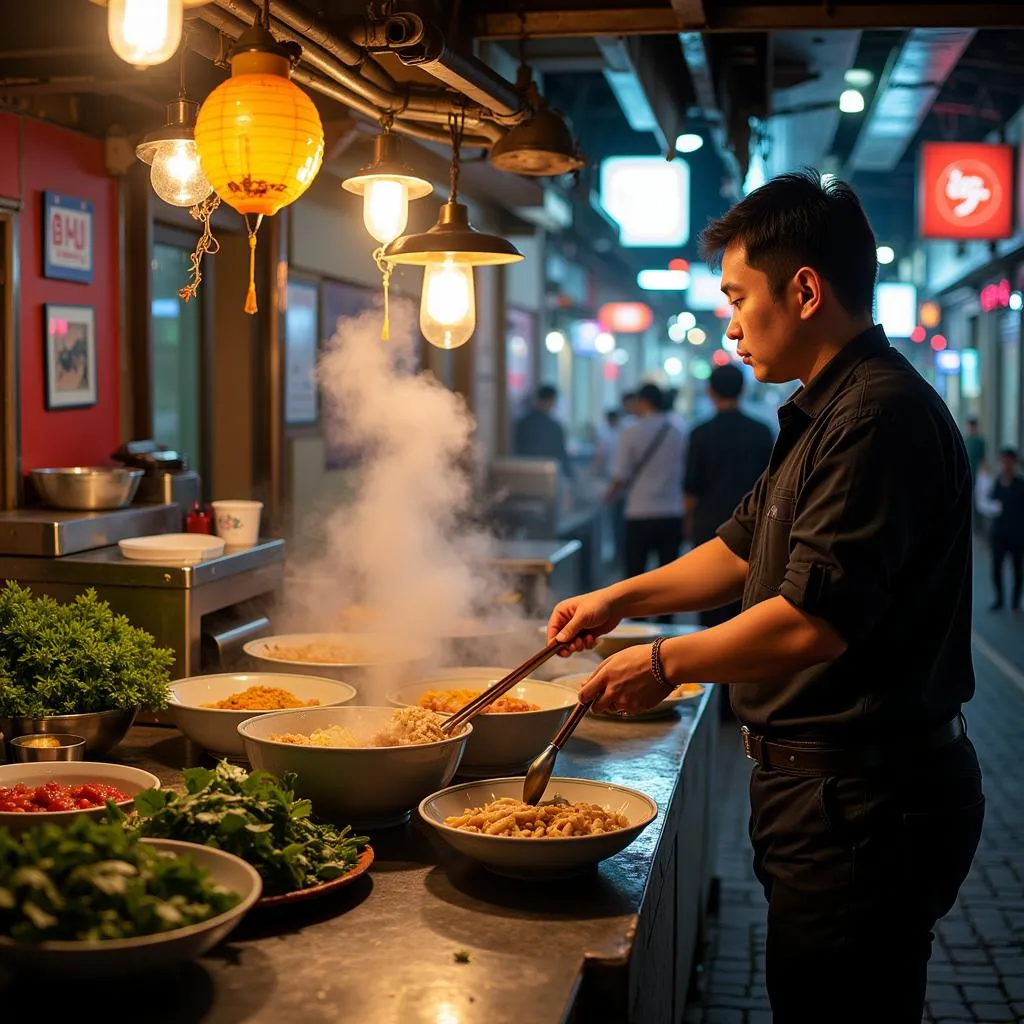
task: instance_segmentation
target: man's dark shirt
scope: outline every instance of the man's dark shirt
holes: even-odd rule
[[[737,505],[752,488],[768,464],[773,444],[772,434],[767,426],[735,409],[720,411],[710,420],[694,428],[690,435],[683,492],[698,501],[692,519],[694,544],[699,545],[713,538],[718,527],[730,517]]]
[[[808,384],[779,409],[780,430],[768,469],[718,534],[732,551],[749,562],[743,605],[745,609],[779,595],[795,606],[826,621],[849,645],[838,659],[774,681],[729,687],[737,718],[756,732],[783,736],[857,741],[917,733],[954,716],[975,690],[971,656],[972,482],[963,437],[938,394],[889,343],[877,326],[854,339]]]
[[[558,461],[567,477],[573,477],[573,468],[567,453],[564,428],[554,417],[539,409],[534,409],[527,413],[516,423],[515,434],[515,454],[520,456],[549,459]]]
[[[1017,474],[1007,483],[1001,476],[997,477],[991,489],[990,498],[1001,503],[1001,513],[993,519],[991,527],[991,540],[1013,548],[1024,547],[1024,478]]]

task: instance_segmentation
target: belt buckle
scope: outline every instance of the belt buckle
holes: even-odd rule
[[[752,734],[750,730],[747,726],[742,726],[741,730],[743,749],[746,758],[758,764],[758,758],[755,754],[754,749],[754,742],[756,738]]]

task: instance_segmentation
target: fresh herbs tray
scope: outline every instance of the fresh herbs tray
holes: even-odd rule
[[[115,823],[99,823],[83,818],[66,828],[43,824],[16,837],[0,828],[0,934],[19,942],[120,940],[171,931],[211,919],[233,908],[240,897],[215,884],[207,871],[188,858],[169,855],[143,843]]]
[[[310,821],[311,806],[309,800],[296,800],[292,787],[294,776],[286,775],[280,780],[262,769],[248,773],[224,760],[214,769],[196,768],[184,770],[185,794],[164,790],[147,790],[135,796],[135,812],[124,821],[126,827],[147,838],[164,838],[213,846],[246,860],[262,876],[264,898],[285,894],[337,880],[353,870],[369,839],[351,835],[351,829]],[[109,804],[109,815],[125,818],[117,808]]]
[[[175,659],[172,650],[157,647],[153,637],[113,611],[91,588],[65,605],[48,596],[36,597],[27,589],[9,581],[0,592],[0,717],[14,718],[86,713],[119,709],[161,710],[169,704],[169,671]]]

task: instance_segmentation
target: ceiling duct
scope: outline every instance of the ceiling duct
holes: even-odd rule
[[[847,176],[856,171],[889,173],[896,167],[932,106],[942,87],[978,30],[972,29],[914,29],[909,32],[878,93],[853,148],[846,172]]]

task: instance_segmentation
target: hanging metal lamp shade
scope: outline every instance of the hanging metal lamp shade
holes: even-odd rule
[[[199,104],[183,96],[167,104],[166,122],[163,127],[146,135],[136,147],[136,156],[144,163],[151,166],[151,183],[157,195],[169,204],[181,207],[192,207],[207,197],[213,189],[203,174],[199,162],[197,146],[194,140],[194,126]]]
[[[385,248],[382,257],[389,262],[401,265],[426,266],[448,262],[470,266],[492,266],[520,262],[525,258],[507,238],[478,231],[470,224],[468,210],[464,204],[449,199],[440,209],[437,222],[425,232],[401,236]]]
[[[406,186],[409,200],[425,197],[434,190],[430,182],[418,176],[415,171],[402,161],[401,140],[390,132],[383,132],[375,137],[373,159],[355,174],[342,182],[342,186],[346,191],[362,196],[369,185],[376,181],[384,179],[395,181]]]
[[[563,118],[549,107],[541,106],[530,120],[514,127],[492,146],[490,157],[492,165],[502,171],[533,176],[554,176],[577,170],[585,163],[579,156],[572,134]]]

